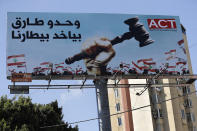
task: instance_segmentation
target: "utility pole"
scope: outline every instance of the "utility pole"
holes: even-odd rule
[[[109,105],[108,96],[107,83],[107,79],[97,79],[99,80],[94,80],[94,82],[96,89],[97,106],[98,108],[98,116],[100,119],[98,120],[99,124],[99,131],[111,131],[111,125],[110,114]]]

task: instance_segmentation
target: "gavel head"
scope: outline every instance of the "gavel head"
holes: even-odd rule
[[[131,18],[124,21],[125,24],[129,25],[129,29],[130,31],[133,35],[136,40],[140,42],[139,45],[141,47],[148,45],[154,42],[154,40],[150,39],[149,34],[148,30],[147,32],[146,30],[142,24],[138,22],[139,20],[139,18],[137,17],[133,17],[135,18]]]

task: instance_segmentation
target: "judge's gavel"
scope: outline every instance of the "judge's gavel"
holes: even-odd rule
[[[118,36],[111,40],[110,41],[112,45],[112,46],[120,43],[124,41],[124,40],[128,40],[134,37],[138,42],[139,40],[139,47],[143,47],[148,45],[154,42],[154,40],[150,39],[149,32],[147,32],[143,25],[144,24],[139,23],[139,18],[137,17],[133,17],[135,18],[131,18],[124,21],[125,24],[129,25],[129,32],[127,32],[120,36]],[[71,57],[68,57],[65,61],[66,64],[71,64],[77,61],[88,58],[93,58],[99,54],[101,51],[102,53],[102,49],[97,49],[99,50],[93,53],[94,54],[87,53],[87,51],[85,50]]]

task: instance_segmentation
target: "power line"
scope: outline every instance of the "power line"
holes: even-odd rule
[[[197,92],[197,90],[194,91],[187,94],[183,94],[185,95],[175,97],[161,101],[156,103],[143,106],[129,110],[113,114],[104,116],[102,117],[106,117],[113,116],[125,113],[132,111],[140,110],[141,109],[152,106],[152,105],[159,104],[169,101],[182,97],[189,95],[190,95]],[[101,119],[98,117],[96,118],[95,118],[84,120],[74,122],[63,124],[61,124],[48,126],[39,127],[42,128],[49,128],[63,126],[70,124],[69,125],[81,123],[91,121]]]

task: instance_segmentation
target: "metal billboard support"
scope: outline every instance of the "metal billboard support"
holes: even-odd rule
[[[107,79],[96,79],[98,80],[94,80],[94,82],[96,90],[97,105],[98,111],[98,116],[100,119],[98,120],[99,124],[99,131],[111,131],[111,125],[110,114],[109,105],[108,96],[107,83]]]

